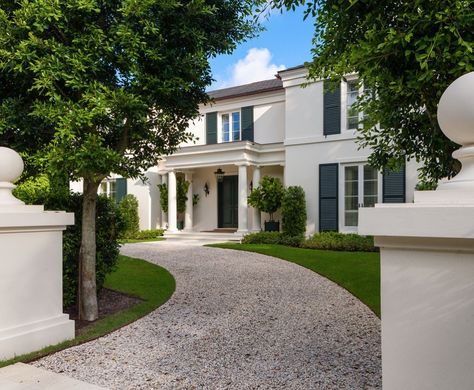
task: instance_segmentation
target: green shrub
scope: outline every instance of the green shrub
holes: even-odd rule
[[[300,236],[292,237],[279,232],[258,232],[256,233],[252,233],[245,235],[242,241],[243,244],[275,244],[300,247],[304,237]]]
[[[63,304],[65,308],[74,304],[76,300],[78,273],[78,262],[81,237],[82,195],[77,193],[57,194],[49,193],[46,186],[41,190],[30,190],[37,185],[30,182],[38,183],[38,179],[33,179],[19,185],[15,192],[18,198],[29,204],[43,204],[46,210],[62,210],[75,213],[75,225],[68,226],[63,236]],[[96,238],[97,248],[96,273],[96,280],[98,291],[102,288],[106,275],[115,270],[119,253],[119,245],[116,239],[125,226],[115,203],[103,196],[99,196],[97,204]]]
[[[264,176],[257,187],[253,189],[248,198],[248,204],[262,212],[270,213],[270,220],[273,221],[273,215],[281,206],[281,202],[284,192],[284,188],[279,178],[267,176]]]
[[[120,238],[130,238],[135,235],[139,232],[138,200],[134,195],[128,194],[121,200],[118,207],[124,222],[124,230]]]
[[[13,192],[14,196],[23,201],[27,204],[43,204],[49,194],[50,190],[50,184],[48,179],[46,175],[42,175],[35,177],[31,178],[20,184],[15,188]]]
[[[247,244],[279,244],[280,242],[280,235],[282,235],[278,232],[258,232],[256,233],[252,233],[245,235],[242,241],[242,243]]]
[[[334,232],[323,232],[314,234],[313,236],[302,243],[303,248],[343,251],[364,251],[369,252],[378,251],[378,248],[374,247],[374,241],[372,236],[363,236],[356,234],[349,234]]]
[[[160,229],[155,229],[157,230],[143,230],[136,232],[133,236],[129,237],[127,237],[128,239],[141,240],[145,240],[158,238],[162,236],[163,236],[164,230]]]
[[[282,200],[282,233],[290,237],[303,237],[306,230],[306,209],[305,194],[303,188],[300,186],[290,186],[285,191]]]
[[[160,206],[163,212],[167,213],[168,211],[168,187],[166,183],[161,183],[163,184],[158,184],[158,186],[160,194]]]

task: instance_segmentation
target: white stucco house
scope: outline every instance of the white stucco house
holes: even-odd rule
[[[330,230],[349,232],[357,232],[359,207],[369,207],[381,202],[412,202],[417,179],[416,164],[409,162],[402,172],[382,174],[366,164],[371,150],[359,150],[356,139],[359,114],[351,106],[361,91],[356,87],[355,76],[342,81],[338,90],[325,93],[324,81],[316,81],[302,88],[307,82],[307,70],[302,66],[280,71],[274,79],[209,92],[214,102],[200,107],[200,116],[188,127],[195,137],[194,142],[184,143],[174,155],[166,156],[146,173],[147,182],[113,177],[102,184],[101,191],[120,198],[127,192],[136,195],[139,201],[140,228],[144,229],[167,228],[170,233],[177,231],[176,194],[176,175],[184,175],[190,183],[186,213],[182,217],[185,231],[200,232],[218,231],[222,229],[243,233],[260,230],[266,217],[247,205],[247,197],[252,187],[256,186],[263,175],[278,176],[286,186],[301,185],[305,191],[307,208],[307,234]],[[158,184],[167,182],[170,202],[168,213],[163,213],[160,208]],[[200,195],[198,203],[192,206],[192,194]],[[72,184],[73,189],[81,189],[77,184]]]

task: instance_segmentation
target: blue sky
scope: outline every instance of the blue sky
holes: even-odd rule
[[[309,18],[303,22],[303,7],[293,12],[287,11],[282,14],[278,12],[272,12],[263,24],[267,31],[260,32],[259,36],[242,44],[230,55],[222,55],[210,60],[214,79],[216,80],[209,89],[211,90],[233,86],[271,78],[278,70],[302,64],[311,59],[312,38],[314,31],[313,20]]]

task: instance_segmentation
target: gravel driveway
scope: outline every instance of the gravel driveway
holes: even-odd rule
[[[142,319],[109,335],[88,343],[62,351],[38,361],[34,365],[67,375],[91,383],[114,389],[338,389],[366,389],[381,388],[380,321],[370,310],[345,290],[313,272],[288,262],[258,254],[188,245],[164,241],[158,243],[125,245],[121,252],[129,256],[146,259],[167,268],[175,277],[177,282],[176,292],[166,304]]]

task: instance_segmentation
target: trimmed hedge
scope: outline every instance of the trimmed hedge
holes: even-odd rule
[[[242,241],[243,244],[277,244],[291,246],[300,246],[304,238],[301,236],[292,237],[279,232],[258,232],[256,233],[252,233],[245,235]]]
[[[331,250],[338,251],[354,251],[373,252],[378,251],[378,248],[374,247],[374,239],[370,236],[364,236],[356,234],[350,234],[334,232],[323,232],[314,234],[312,237],[304,241],[302,245],[302,248]]]
[[[158,238],[164,235],[164,230],[160,229],[156,229],[154,230],[142,230],[137,232],[131,236],[125,238],[128,238],[126,239],[141,240],[145,240]]]
[[[75,213],[75,225],[68,226],[63,235],[63,306],[67,308],[75,304],[76,300],[78,276],[78,262],[81,237],[82,205],[82,195],[77,193],[50,193],[48,180],[43,177],[29,180],[19,185],[15,191],[15,196],[29,204],[44,205],[46,210],[59,210]],[[102,288],[106,275],[116,269],[119,252],[119,244],[117,239],[125,227],[123,221],[115,203],[104,196],[99,196],[97,204],[96,237],[97,252],[96,265],[96,280],[98,292]]]
[[[378,247],[374,247],[374,241],[372,236],[363,236],[356,234],[350,234],[331,232],[316,233],[310,238],[305,240],[302,236],[290,236],[283,233],[275,232],[259,232],[248,234],[242,240],[242,244],[277,244],[295,247],[300,247],[310,249],[317,249],[339,251],[349,251],[372,252],[378,251]]]

